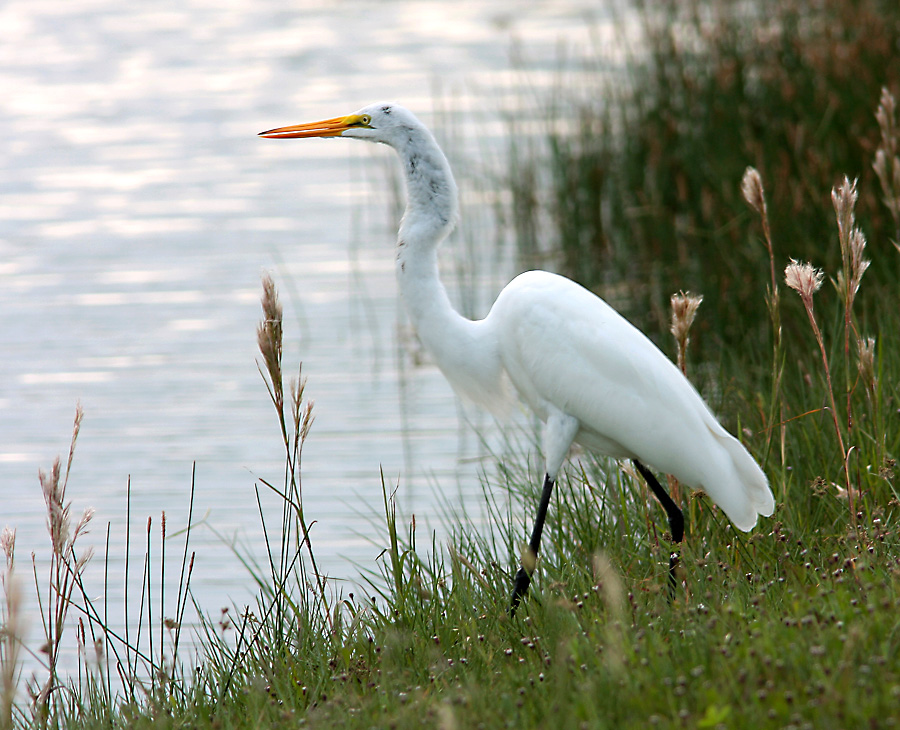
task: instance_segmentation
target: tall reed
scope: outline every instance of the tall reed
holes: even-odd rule
[[[58,703],[60,651],[74,592],[88,562],[93,555],[93,548],[89,547],[78,555],[75,550],[77,542],[86,532],[95,511],[87,507],[73,527],[70,503],[66,503],[66,490],[71,472],[76,442],[80,432],[84,411],[79,403],[76,410],[71,442],[64,473],[59,458],[55,460],[49,472],[40,471],[39,476],[47,511],[47,523],[51,544],[48,589],[46,596],[42,599],[34,555],[32,560],[35,583],[45,641],[42,652],[46,654],[47,679],[40,685],[33,685],[31,690],[37,719],[40,725],[46,727],[52,715],[57,716],[60,710],[50,707]]]
[[[270,686],[293,686],[290,677],[298,663],[312,662],[325,667],[344,634],[341,624],[344,603],[335,597],[318,565],[309,522],[304,507],[301,472],[302,452],[314,421],[313,401],[306,398],[302,366],[298,366],[296,378],[289,383],[284,380],[283,353],[284,349],[283,310],[273,278],[265,273],[262,282],[263,318],[257,329],[257,341],[262,359],[258,367],[275,410],[279,434],[284,451],[284,472],[281,486],[260,477],[259,483],[280,499],[280,520],[272,526],[264,508],[258,484],[255,495],[265,541],[267,566],[263,569],[251,557],[237,553],[259,588],[254,607],[246,606],[239,610],[232,641],[223,625],[204,621],[203,633],[207,666],[202,679],[207,690],[218,699],[231,701],[235,689],[264,676]]]
[[[769,261],[769,269],[770,279],[766,286],[766,304],[770,321],[772,341],[772,381],[770,397],[770,409],[767,420],[765,454],[769,453],[772,436],[776,429],[779,433],[780,461],[784,467],[786,455],[786,428],[781,388],[784,375],[784,351],[783,347],[779,289],[776,274],[775,255],[763,182],[760,174],[754,167],[748,167],[745,171],[741,184],[741,189],[744,199],[759,214]]]

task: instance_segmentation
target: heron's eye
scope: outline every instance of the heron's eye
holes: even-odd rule
[[[371,121],[371,117],[368,115],[364,115],[360,117],[360,124],[367,126],[369,125]]]

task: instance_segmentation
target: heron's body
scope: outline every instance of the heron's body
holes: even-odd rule
[[[410,112],[394,104],[374,104],[350,116],[314,124],[276,129],[262,135],[277,138],[324,136],[350,136],[385,143],[396,149],[405,170],[408,204],[399,232],[396,265],[400,290],[418,336],[456,391],[498,414],[506,409],[511,389],[545,422],[546,491],[531,544],[536,553],[550,489],[574,440],[604,455],[644,462],[690,486],[705,491],[741,531],[750,531],[760,515],[771,515],[775,505],[765,475],[741,443],[720,425],[693,386],[650,340],[600,298],[567,278],[540,270],[521,274],[503,289],[486,317],[479,321],[468,320],[455,312],[439,279],[437,247],[455,225],[458,213],[457,190],[448,162],[429,131]],[[665,507],[672,521],[674,505]]]
[[[600,298],[566,278],[539,271],[520,275],[502,292],[486,320],[489,330],[497,331],[502,364],[519,394],[544,422],[554,413],[563,413],[579,422],[574,440],[592,450],[620,459],[637,459],[707,493],[742,531],[752,529],[759,513],[771,512],[773,504],[765,476],[744,447],[720,425],[699,395],[673,363],[651,341]],[[569,377],[565,373],[584,373],[583,378]]]

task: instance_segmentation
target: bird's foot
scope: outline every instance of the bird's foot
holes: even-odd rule
[[[509,609],[509,613],[511,617],[515,616],[516,611],[521,601],[528,589],[532,578],[523,566],[517,572],[513,590]]]

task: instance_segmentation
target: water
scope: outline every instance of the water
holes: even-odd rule
[[[345,141],[278,142],[256,139],[258,130],[352,112],[372,100],[395,99],[415,110],[428,125],[443,120],[470,135],[453,158],[476,161],[480,150],[467,119],[485,124],[516,97],[508,50],[516,37],[535,68],[551,69],[561,40],[582,44],[587,35],[584,14],[595,2],[355,2],[286,4],[275,0],[116,2],[109,0],[8,0],[0,10],[0,411],[0,525],[17,526],[20,570],[33,550],[42,570],[49,547],[37,472],[67,450],[76,401],[86,413],[67,492],[76,514],[89,505],[97,509],[91,541],[102,551],[107,522],[111,523],[111,576],[121,576],[126,484],[132,484],[132,531],[143,536],[147,517],[167,513],[170,533],[186,521],[192,465],[196,461],[195,516],[205,521],[192,538],[198,556],[192,588],[208,612],[251,596],[252,582],[217,535],[235,536],[261,556],[261,536],[252,488],[258,476],[279,483],[283,467],[276,421],[255,363],[260,271],[272,269],[286,305],[287,371],[301,359],[317,417],[303,460],[304,497],[320,567],[335,578],[355,578],[358,564],[373,566],[380,538],[369,520],[381,508],[381,469],[405,511],[436,527],[436,493],[477,494],[480,446],[450,389],[434,366],[417,361],[395,294],[386,152]],[[514,272],[497,267],[477,292],[450,285],[452,297],[483,316],[494,293]],[[102,590],[102,562],[96,558],[88,573],[96,597]],[[121,612],[122,580],[116,577],[109,593],[113,614]],[[144,554],[142,536],[131,547],[138,566]],[[29,604],[32,628],[39,626],[34,599]],[[435,98],[448,113],[434,116]],[[478,220],[476,201],[465,207]],[[465,255],[451,248],[448,262]]]

